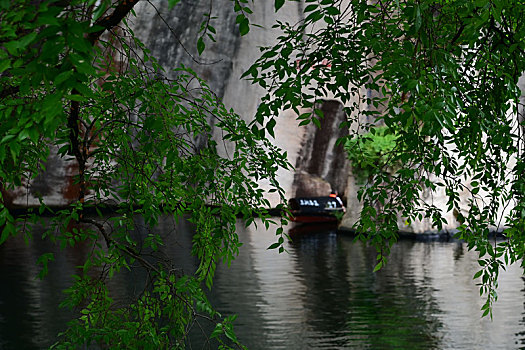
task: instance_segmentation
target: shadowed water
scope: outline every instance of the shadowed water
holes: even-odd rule
[[[494,321],[481,318],[480,308],[484,301],[472,277],[477,270],[476,255],[459,242],[426,242],[402,241],[393,247],[387,266],[377,273],[372,273],[376,255],[374,250],[332,230],[320,230],[295,236],[294,241],[286,246],[288,252],[282,254],[265,249],[276,240],[273,232],[261,228],[238,229],[243,244],[239,257],[229,267],[219,266],[210,300],[223,315],[236,314],[235,330],[240,341],[252,349],[514,349],[525,348],[525,293],[521,270],[515,266],[500,275],[499,299],[494,308]],[[68,286],[69,278],[88,248],[82,247],[60,253],[50,267],[50,275],[43,281],[35,279],[38,269],[34,267],[34,261],[51,246],[46,242],[33,243],[27,246],[17,238],[0,247],[0,349],[38,349],[53,343],[56,333],[62,329],[72,313],[56,308],[62,297],[60,290]],[[192,231],[187,223],[176,224],[166,219],[159,228],[170,237],[164,251],[171,256],[187,271],[195,269],[195,259],[188,254]],[[140,272],[117,277],[111,284],[112,291],[121,298],[129,296],[137,286]],[[205,342],[197,328],[187,346],[195,349],[216,347]]]

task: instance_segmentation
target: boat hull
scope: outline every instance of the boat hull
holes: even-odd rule
[[[303,223],[329,223],[338,222],[338,218],[340,218],[345,209],[340,199],[328,196],[326,197],[311,197],[293,198],[289,200],[289,205],[291,212],[290,220],[294,222]]]
[[[332,215],[298,215],[292,215],[290,218],[291,221],[301,223],[333,223],[338,221],[337,217],[336,217]]]

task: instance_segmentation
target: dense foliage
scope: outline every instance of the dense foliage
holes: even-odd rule
[[[377,167],[387,172],[392,172],[396,170],[394,165],[390,159],[394,156],[393,152],[396,147],[396,135],[390,132],[390,130],[386,127],[371,128],[369,133],[348,138],[345,142],[344,146],[347,152],[348,157],[351,162],[353,170],[353,174],[360,183],[367,181],[369,176],[373,174]]]
[[[76,165],[77,199],[66,208],[50,208],[42,197],[38,207],[16,217],[6,205],[5,196],[0,202],[0,244],[16,234],[32,239],[32,224],[43,223],[48,228],[43,237],[62,247],[80,245],[91,246],[63,304],[76,309],[80,315],[61,336],[55,348],[77,348],[94,344],[106,348],[183,348],[189,332],[199,320],[215,324],[215,330],[210,336],[220,343],[237,344],[230,318],[222,319],[207,301],[203,287],[211,288],[215,267],[222,262],[229,262],[237,255],[240,244],[235,229],[237,217],[242,217],[249,225],[257,215],[268,225],[268,203],[257,181],[265,178],[276,192],[283,194],[275,178],[276,168],[288,166],[285,156],[258,133],[254,133],[239,116],[227,109],[203,81],[191,70],[181,67],[174,72],[165,72],[127,25],[125,19],[138,1],[50,0],[0,1],[0,183],[3,195],[19,186],[29,186],[31,181],[45,171],[46,160],[51,153],[58,153],[65,161]],[[145,238],[134,235],[134,225],[140,216],[149,227],[155,227],[161,215],[189,219],[196,228],[192,251],[200,263],[195,273],[183,272],[161,254],[163,239],[169,233],[152,231]],[[107,282],[118,272],[133,266],[147,270],[148,281],[128,305],[116,304],[108,292]],[[230,153],[221,151],[213,136],[212,123],[222,136],[221,145],[227,142]],[[43,277],[54,254],[46,253],[39,260]],[[99,213],[109,206],[113,215],[106,221],[87,213]],[[213,37],[214,29],[204,20],[201,34]],[[234,1],[234,11],[241,11],[243,1]],[[200,52],[204,49],[201,37],[197,46]],[[42,214],[53,214],[50,219],[42,220]]]
[[[395,150],[385,166],[400,165],[394,175],[377,167],[369,183],[360,190],[359,197],[365,203],[356,229],[361,239],[372,242],[378,249],[378,268],[385,263],[390,247],[397,239],[398,216],[405,218],[407,223],[426,218],[440,231],[445,223],[444,212],[455,212],[459,225],[456,237],[465,240],[470,248],[478,252],[481,269],[474,277],[480,277],[480,292],[487,294],[487,301],[483,308],[485,316],[496,297],[498,271],[515,262],[522,263],[525,251],[525,179],[523,106],[518,82],[525,69],[525,4],[520,1],[497,0],[493,1],[380,0],[371,2],[356,0],[305,0],[304,19],[298,23],[276,23],[282,33],[276,45],[264,48],[261,57],[244,75],[269,91],[258,110],[257,121],[271,124],[282,108],[296,110],[302,124],[313,122],[318,124],[323,113],[315,107],[325,98],[336,98],[344,104],[348,120],[342,127],[350,128],[353,137],[358,138],[380,122],[397,135]],[[423,193],[444,193],[448,199],[447,207],[441,208],[423,200]],[[490,238],[493,231],[499,231],[505,239],[496,242]],[[469,194],[464,201],[459,200],[461,191]],[[301,113],[301,108],[311,108],[310,112]]]

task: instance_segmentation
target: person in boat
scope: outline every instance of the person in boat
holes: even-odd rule
[[[343,212],[346,212],[346,209],[341,199],[338,195],[338,194],[337,190],[331,190],[329,197],[336,199],[338,203],[342,206],[343,210]]]

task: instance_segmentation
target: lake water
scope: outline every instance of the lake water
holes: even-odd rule
[[[241,342],[251,349],[525,349],[525,285],[520,268],[515,266],[500,274],[499,299],[494,308],[494,321],[481,317],[480,308],[484,301],[472,277],[477,270],[476,255],[459,242],[430,242],[402,241],[393,247],[388,266],[372,274],[376,254],[374,250],[333,229],[321,228],[296,236],[293,243],[287,244],[288,254],[265,249],[276,240],[274,233],[261,227],[238,230],[244,244],[239,255],[230,268],[218,267],[213,291],[209,297],[222,315],[237,314],[235,330]],[[32,262],[50,247],[48,242],[31,243],[28,247],[19,238],[0,246],[0,349],[40,349],[53,342],[55,334],[61,330],[71,315],[66,311],[57,308],[75,266],[79,264],[88,247],[81,247],[60,253],[50,267],[50,274],[43,282],[35,278],[38,271]],[[195,259],[187,254],[191,239],[191,228],[185,223],[177,224],[165,219],[159,229],[170,237],[165,249],[187,272],[195,269]],[[123,275],[111,282],[112,290],[123,297],[130,294],[137,282],[137,276]],[[196,332],[188,346],[194,349],[201,349],[204,343]]]

